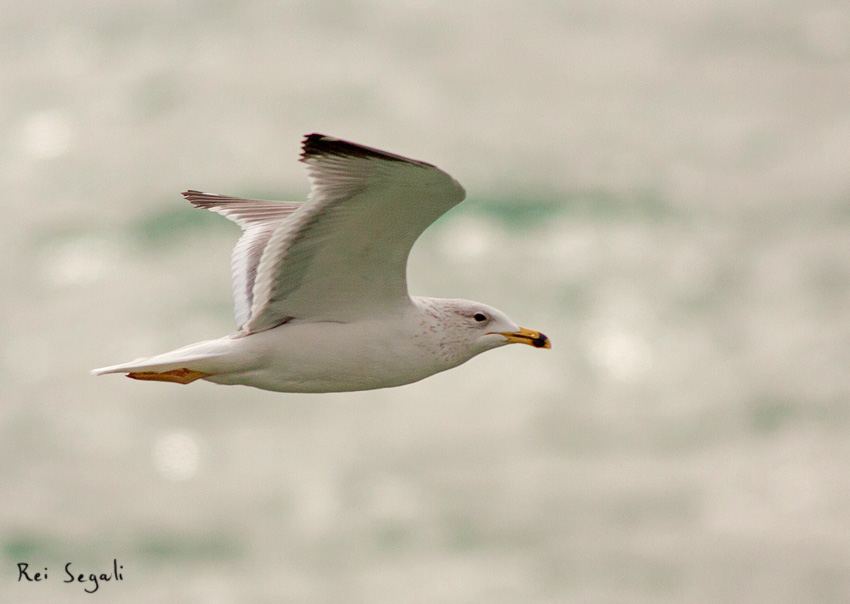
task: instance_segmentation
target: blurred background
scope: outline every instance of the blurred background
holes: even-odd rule
[[[63,584],[66,561],[78,572],[111,572],[113,557],[124,567],[122,582],[101,583],[98,593],[111,602],[199,603],[846,603],[850,596],[850,7],[840,0],[455,2],[448,0],[350,1],[0,1],[0,202],[4,223],[0,246],[0,594],[5,602],[89,602],[82,585]],[[192,209],[178,194],[185,189],[272,199],[304,199],[308,188],[298,157],[301,136],[314,130],[438,164],[465,185],[469,199],[428,231],[414,250],[409,272],[413,294],[480,299],[552,337],[551,352],[515,346],[488,353],[453,371],[402,388],[340,395],[294,395],[199,383],[186,387],[87,375],[90,370],[231,332],[229,257],[239,229],[222,217]],[[51,569],[47,583],[17,583],[17,562]]]

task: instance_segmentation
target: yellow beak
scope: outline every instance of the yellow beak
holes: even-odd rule
[[[530,345],[539,348],[551,349],[551,343],[547,336],[539,332],[524,328],[520,328],[519,332],[496,332],[505,337],[511,343],[520,343]]]

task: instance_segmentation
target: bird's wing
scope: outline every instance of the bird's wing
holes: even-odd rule
[[[432,165],[318,134],[311,134],[304,138],[301,161],[306,164],[311,190],[308,202],[280,224],[268,239],[257,269],[250,316],[243,329],[249,333],[263,331],[289,320],[346,322],[380,313],[397,311],[409,303],[406,281],[406,261],[412,246],[421,233],[445,212],[462,201],[465,195],[463,188],[447,174]]]
[[[183,193],[184,197],[196,207],[206,209],[227,217],[241,226],[243,233],[232,253],[231,267],[236,324],[240,328],[250,318],[257,267],[265,247],[273,233],[283,220],[304,204],[300,202],[285,202],[248,199],[210,194],[190,190]]]

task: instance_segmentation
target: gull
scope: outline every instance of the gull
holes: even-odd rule
[[[426,228],[465,198],[465,190],[450,176],[433,165],[328,136],[313,133],[304,137],[300,159],[306,166],[311,189],[307,202],[265,201],[187,191],[182,194],[195,207],[210,210],[231,219],[244,230],[233,252],[231,266],[237,331],[222,338],[200,342],[148,358],[93,370],[94,375],[120,373],[134,379],[186,384],[199,380],[228,385],[245,385],[272,391],[316,393],[378,389],[412,383],[459,365],[481,353],[513,342],[551,349],[550,340],[540,332],[522,328],[501,311],[474,301],[411,296],[407,290],[406,265],[412,246]]]

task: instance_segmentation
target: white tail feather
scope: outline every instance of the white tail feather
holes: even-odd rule
[[[90,374],[97,375],[138,372],[163,372],[184,368],[207,373],[216,373],[217,361],[227,354],[227,347],[222,343],[225,339],[204,341],[152,357],[142,358],[126,363],[94,369]]]

